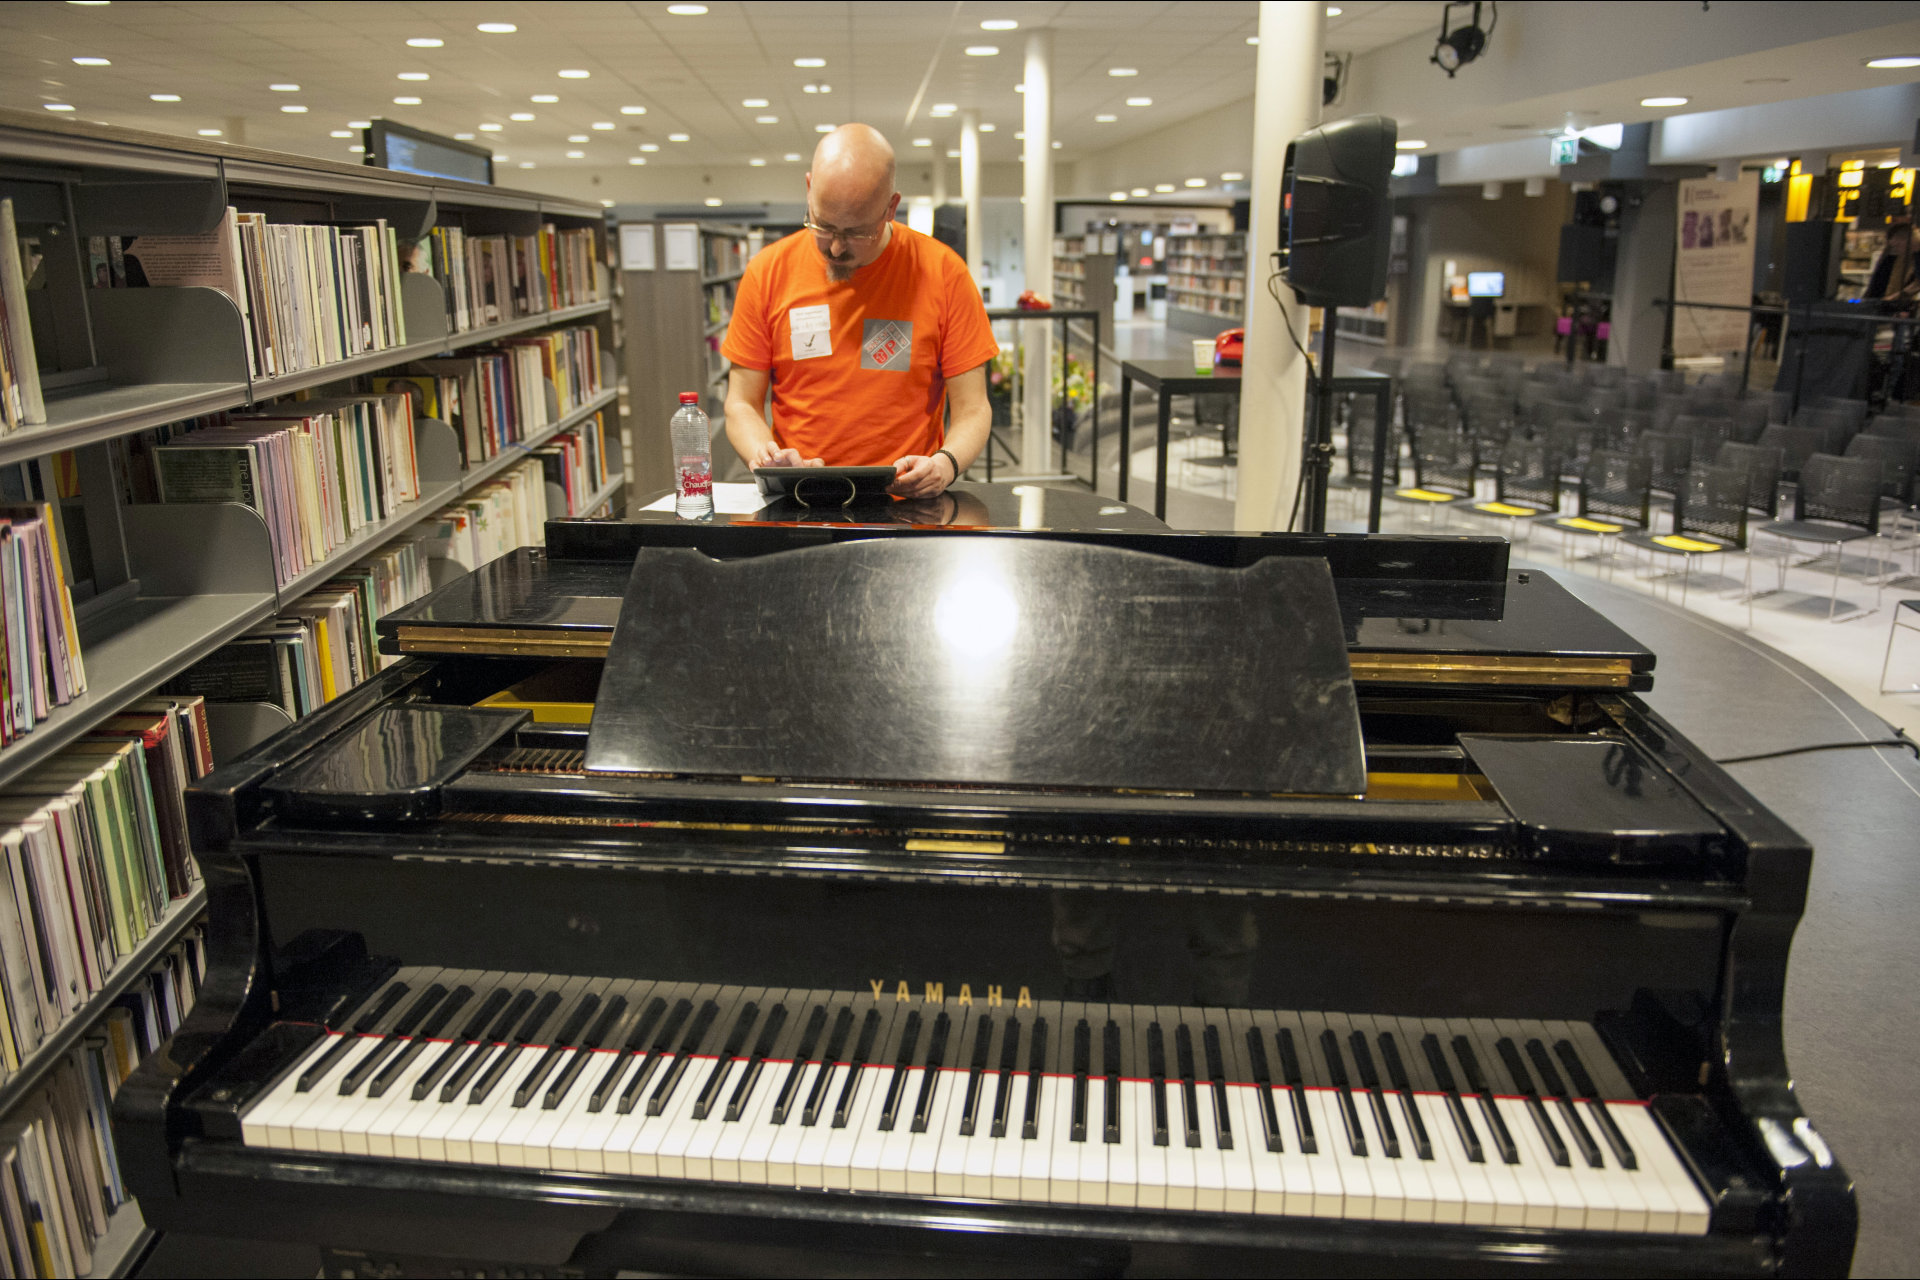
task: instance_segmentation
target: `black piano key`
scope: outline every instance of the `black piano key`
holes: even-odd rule
[[[1191,1029],[1182,1022],[1175,1027],[1176,1060],[1183,1114],[1185,1145],[1190,1148],[1201,1147],[1201,1137],[1198,1125],[1198,1110],[1195,1065]]]
[[[803,1030],[800,1045],[792,1061],[770,1116],[771,1122],[776,1125],[784,1124],[790,1112],[806,1068],[812,1062],[826,1025],[826,1007],[816,1003]]]
[[[446,986],[435,983],[423,992],[402,1015],[379,1045],[361,1059],[343,1078],[339,1091],[341,1096],[349,1096],[371,1077],[388,1056],[412,1038],[415,1030],[446,994]]]
[[[1556,1040],[1555,1051],[1566,1068],[1574,1091],[1585,1101],[1601,1132],[1622,1168],[1633,1171],[1637,1168],[1637,1160],[1632,1148],[1608,1111],[1583,1063],[1571,1042],[1565,1039]]]
[[[413,1086],[411,1099],[417,1101],[425,1097],[474,1041],[480,1038],[496,1015],[511,999],[509,989],[495,988],[474,1012],[453,1042],[447,1046],[441,1055]]]
[[[834,1066],[841,1061],[852,1028],[853,1018],[851,1007],[844,1006],[838,1011],[822,1061],[822,1067],[811,1088],[801,1116],[802,1125],[810,1127],[815,1124],[826,1097]]]
[[[1320,1047],[1329,1071],[1329,1078],[1334,1088],[1339,1111],[1348,1134],[1350,1150],[1354,1156],[1364,1158],[1369,1154],[1365,1136],[1352,1095],[1351,1085],[1336,1034],[1330,1029],[1324,1029],[1320,1037]]]
[[[1444,1097],[1469,1160],[1476,1163],[1485,1163],[1484,1151],[1467,1111],[1451,1070],[1445,1058],[1437,1035],[1429,1033],[1422,1038],[1422,1048]]]
[[[448,1077],[438,1099],[443,1103],[451,1103],[491,1055],[498,1044],[506,1039],[537,998],[533,990],[523,989],[514,995],[487,1030],[476,1042],[459,1065]]]
[[[1232,1149],[1234,1145],[1228,1103],[1224,1062],[1218,1028],[1210,1023],[1205,1026],[1203,1034],[1203,1047],[1207,1063],[1210,1088],[1214,1103],[1216,1146],[1222,1150]]]
[[[542,1110],[556,1109],[566,1096],[590,1060],[593,1051],[602,1048],[608,1035],[625,1013],[628,1003],[624,996],[615,996],[600,1012],[599,1017],[579,1042],[580,1051],[573,1056],[548,1090],[542,1102]]]
[[[1589,1167],[1597,1169],[1604,1167],[1601,1152],[1573,1104],[1564,1082],[1555,1067],[1542,1041],[1532,1037],[1526,1044],[1527,1055],[1540,1077],[1545,1092],[1552,1096],[1561,1114],[1563,1122]]]
[[[652,1030],[667,1012],[669,1006],[664,996],[655,996],[643,1011],[614,1060],[589,1098],[588,1111],[595,1114],[600,1112],[622,1077],[632,1057],[643,1049]]]
[[[944,1059],[951,1028],[951,1017],[943,1010],[934,1020],[918,1096],[910,1128],[911,1133],[927,1133],[937,1092],[943,1073]]]
[[[1432,1144],[1416,1102],[1414,1092],[1394,1035],[1390,1032],[1382,1032],[1379,1036],[1380,1049],[1392,1087],[1399,1096],[1417,1158],[1423,1160],[1434,1160]]]
[[[469,1105],[483,1103],[503,1077],[525,1046],[551,1017],[562,1000],[559,992],[549,992],[542,996],[532,1011],[528,1014],[501,1053],[490,1062],[485,1072],[475,1081],[468,1098]]]
[[[1028,1074],[1029,1086],[1025,1100],[1022,1131],[1022,1139],[1036,1139],[1039,1135],[1039,1115],[1043,1088],[1046,1079],[1048,1026],[1045,1018],[1038,1017],[1034,1019],[1030,1040]]]
[[[647,1116],[658,1116],[663,1112],[692,1059],[720,1012],[720,1006],[716,1000],[710,999],[703,1003],[693,1024],[688,1030],[657,1086],[648,1100],[646,1112]]]
[[[373,1099],[381,1098],[408,1068],[442,1033],[447,1025],[474,994],[470,987],[461,984],[435,1010],[430,1018],[420,1029],[419,1033],[368,1085],[368,1096]]]
[[[1083,1018],[1078,1020],[1074,1029],[1071,1096],[1071,1119],[1069,1135],[1071,1141],[1082,1142],[1086,1141],[1087,1125],[1088,1077],[1091,1070],[1091,1032],[1089,1023]]]
[[[749,1001],[742,1007],[728,1036],[712,1067],[692,1108],[692,1119],[704,1121],[718,1102],[724,1082],[733,1062],[742,1052],[758,1015],[758,1003]]]
[[[970,1137],[976,1133],[978,1111],[983,1089],[984,1076],[989,1062],[994,1021],[991,1016],[981,1016],[976,1025],[974,1047],[959,1128],[959,1136]]]
[[[1309,1155],[1317,1154],[1317,1140],[1305,1097],[1305,1085],[1291,1030],[1283,1027],[1277,1030],[1276,1041],[1281,1060],[1283,1076],[1288,1089],[1297,1132],[1302,1152]]]
[[[1520,1055],[1517,1045],[1510,1037],[1501,1037],[1496,1043],[1495,1047],[1542,1138],[1554,1163],[1562,1167],[1570,1167],[1570,1157],[1564,1141],[1546,1111],[1538,1091]]]
[[[777,1002],[769,1013],[739,1081],[729,1099],[723,1119],[726,1123],[739,1120],[750,1100],[764,1067],[765,1060],[773,1051],[788,1015],[784,1005]]]
[[[849,1072],[836,1101],[831,1128],[845,1128],[857,1094],[858,1083],[873,1051],[874,1043],[881,1025],[881,1018],[877,1009],[869,1008],[863,1019],[861,1031],[851,1058]]]
[[[333,1045],[311,1066],[303,1072],[296,1084],[296,1092],[308,1092],[358,1043],[360,1037],[369,1034],[405,995],[409,989],[407,983],[392,983],[376,1002],[356,1019],[349,1030],[339,1035]]]
[[[589,992],[578,1001],[558,1033],[553,1037],[533,1069],[527,1074],[516,1088],[512,1104],[516,1108],[524,1108],[535,1095],[561,1058],[572,1052],[600,1003],[600,996]]]
[[[1167,1073],[1163,1029],[1157,1021],[1150,1025],[1148,1032],[1149,1080],[1154,1126],[1154,1144],[1162,1147],[1170,1145],[1170,1128],[1166,1090]]]
[[[1001,1138],[1006,1137],[1014,1083],[1014,1075],[1017,1067],[1021,1025],[1017,1018],[1008,1018],[1004,1030],[990,1137]]]
[[[1381,1136],[1383,1151],[1387,1158],[1400,1158],[1401,1152],[1398,1136],[1387,1107],[1382,1085],[1364,1034],[1354,1029],[1349,1036],[1349,1046],[1354,1056],[1361,1082],[1365,1089]]]
[[[1118,1023],[1110,1018],[1103,1029],[1104,1100],[1103,1138],[1106,1143],[1115,1144],[1121,1142],[1121,1088],[1122,1066],[1121,1031]]]
[[[676,1002],[666,1016],[632,1076],[621,1093],[616,1106],[617,1115],[626,1115],[632,1112],[652,1074],[659,1064],[671,1051],[674,1037],[693,1013],[693,1005],[690,998],[682,998]]]
[[[1517,1147],[1495,1103],[1491,1088],[1483,1076],[1471,1042],[1464,1036],[1455,1035],[1452,1039],[1452,1047],[1466,1077],[1469,1088],[1478,1098],[1494,1144],[1504,1162],[1510,1165],[1519,1163]]]
[[[1248,1027],[1246,1038],[1253,1079],[1261,1106],[1261,1115],[1266,1150],[1272,1154],[1284,1151],[1283,1137],[1276,1108],[1273,1099],[1273,1082],[1269,1063],[1258,1028]]]
[[[909,1074],[911,1070],[923,1020],[921,1012],[913,1009],[908,1014],[903,1027],[878,1126],[881,1132],[891,1132],[895,1127]]]

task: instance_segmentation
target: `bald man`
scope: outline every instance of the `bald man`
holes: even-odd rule
[[[751,261],[740,284],[723,351],[732,366],[725,412],[727,437],[749,466],[892,465],[897,475],[890,490],[904,499],[939,495],[965,471],[986,443],[991,422],[985,367],[999,351],[978,290],[962,261],[944,245],[893,220],[899,201],[892,148],[878,130],[852,123],[835,130],[819,142],[806,180],[808,217],[803,230],[768,247]],[[762,415],[771,386],[772,423]]]

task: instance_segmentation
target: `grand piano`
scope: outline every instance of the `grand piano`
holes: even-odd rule
[[[1094,495],[1032,486],[963,486],[936,502],[824,511],[793,506],[706,521],[551,522],[544,548],[516,551],[379,622],[380,647],[403,661],[193,786],[188,805],[209,894],[209,974],[187,1024],[122,1087],[114,1119],[126,1180],[155,1228],[316,1244],[333,1275],[890,1274],[1488,1273],[1844,1275],[1857,1227],[1851,1181],[1796,1101],[1780,1035],[1787,955],[1807,887],[1811,849],[1645,704],[1655,656],[1492,538],[1182,533]]]

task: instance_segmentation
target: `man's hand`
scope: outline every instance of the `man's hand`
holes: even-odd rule
[[[825,465],[822,458],[803,459],[797,449],[780,447],[776,442],[769,440],[757,446],[750,461],[751,468],[808,466],[819,467]]]
[[[930,456],[910,455],[900,458],[893,464],[896,470],[896,479],[889,487],[889,492],[904,498],[926,498],[941,494],[956,478],[951,461],[943,453]]]

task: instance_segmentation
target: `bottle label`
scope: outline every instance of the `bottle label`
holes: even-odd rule
[[[678,493],[684,497],[707,497],[711,495],[711,468],[704,467],[697,469],[683,465],[679,470]]]

